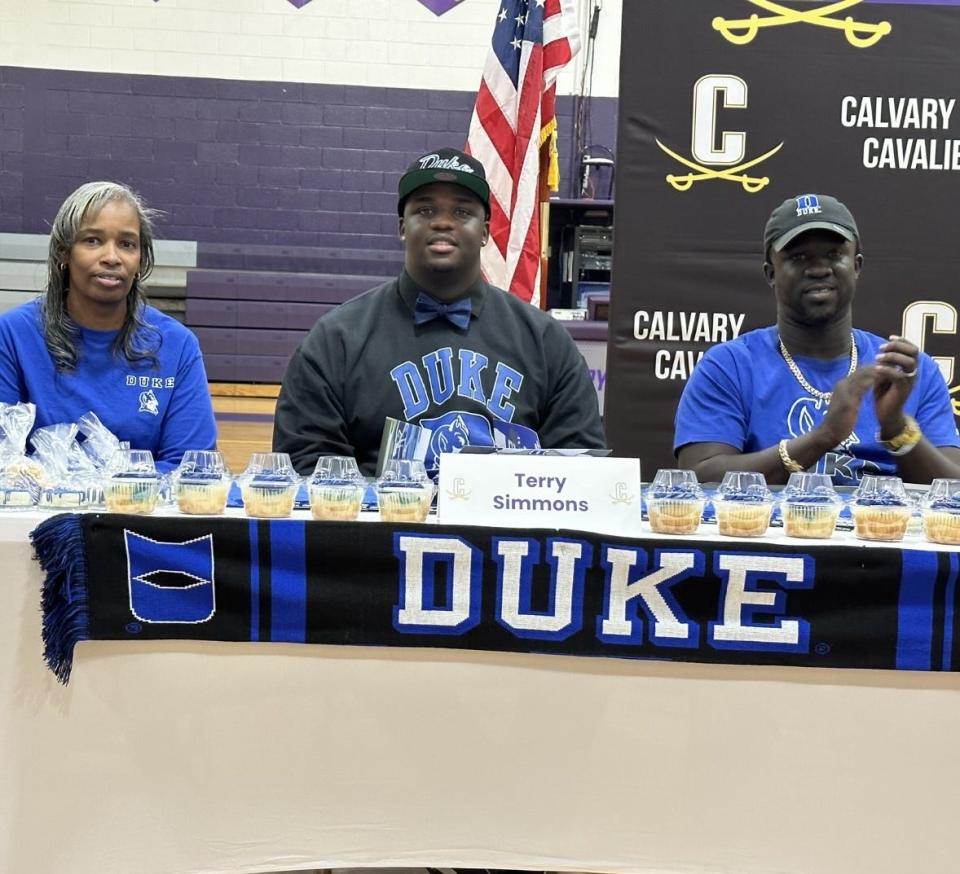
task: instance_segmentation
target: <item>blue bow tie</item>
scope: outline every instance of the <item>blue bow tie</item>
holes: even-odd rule
[[[425,293],[421,292],[416,299],[414,311],[414,320],[416,325],[421,325],[438,318],[445,318],[455,326],[463,330],[468,329],[471,312],[471,302],[469,297],[463,298],[446,305]]]

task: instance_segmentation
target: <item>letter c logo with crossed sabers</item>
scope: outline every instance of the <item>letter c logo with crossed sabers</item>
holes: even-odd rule
[[[447,490],[448,497],[452,500],[468,500],[472,494],[471,490],[466,487],[466,480],[462,477],[457,477],[452,480],[451,488]]]
[[[183,542],[157,541],[125,529],[124,534],[127,557],[130,610],[137,619],[145,623],[172,623],[195,624],[209,621],[215,613],[213,539],[211,534]]]
[[[746,133],[742,131],[722,131],[717,145],[717,108],[718,100],[724,109],[743,109],[747,107],[748,86],[744,80],[732,74],[708,74],[697,80],[693,88],[692,160],[684,157],[656,138],[655,143],[666,154],[694,172],[679,175],[671,173],[664,178],[677,191],[687,191],[697,182],[708,180],[721,180],[739,183],[746,193],[757,193],[769,184],[770,177],[751,175],[744,172],[773,156],[782,148],[783,142],[757,157],[745,161],[746,149]]]
[[[616,505],[620,504],[629,505],[635,502],[635,496],[629,489],[626,483],[622,482],[615,483],[613,493],[609,496],[612,504]]]

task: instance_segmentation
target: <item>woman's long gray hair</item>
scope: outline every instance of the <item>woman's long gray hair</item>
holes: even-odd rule
[[[130,205],[138,214],[140,229],[140,261],[138,273],[127,296],[125,318],[114,344],[114,354],[125,356],[129,361],[146,360],[156,363],[160,337],[159,332],[143,320],[146,295],[142,284],[154,268],[153,232],[152,219],[157,213],[147,208],[139,196],[123,184],[105,181],[85,183],[68,196],[57,213],[50,235],[47,285],[41,303],[46,344],[59,370],[72,370],[77,366],[79,355],[78,345],[79,327],[68,315],[69,271],[66,261],[85,218],[96,215],[107,202],[121,201]]]

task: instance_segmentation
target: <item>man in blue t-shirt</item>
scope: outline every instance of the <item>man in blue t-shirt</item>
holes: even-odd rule
[[[770,483],[784,483],[791,472],[809,470],[830,474],[837,485],[856,485],[864,474],[897,475],[910,482],[928,482],[935,477],[960,477],[960,441],[945,381],[936,363],[903,336],[886,339],[852,327],[852,303],[863,262],[858,229],[850,211],[832,196],[807,194],[787,200],[772,212],[764,231],[764,273],[777,301],[777,323],[709,349],[685,387],[676,415],[674,449],[681,467],[695,470],[700,481],[718,481],[729,470],[760,470]]]

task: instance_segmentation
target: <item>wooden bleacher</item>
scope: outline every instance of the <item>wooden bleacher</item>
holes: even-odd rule
[[[218,425],[219,444],[232,471],[243,470],[251,452],[270,450],[273,416],[278,390],[290,356],[317,319],[336,306],[377,285],[399,271],[403,253],[369,250],[296,247],[201,245],[196,268],[187,271],[185,294],[185,322],[197,335],[203,351]]]
[[[200,244],[197,266],[187,272],[185,323],[197,334],[203,351],[209,378],[213,382],[280,383],[291,354],[318,318],[341,303],[377,285],[398,272],[402,264],[403,252],[360,249],[252,245]]]
[[[187,273],[185,322],[197,335],[203,350],[209,377],[212,381],[233,382],[280,382],[291,354],[318,318],[341,303],[383,282],[386,275],[342,275],[213,269],[194,269]]]

